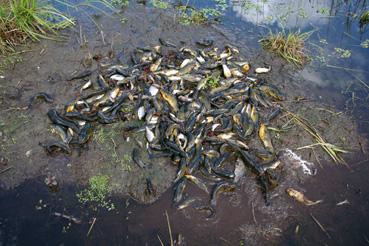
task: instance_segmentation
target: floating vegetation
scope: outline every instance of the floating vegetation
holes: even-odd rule
[[[325,7],[319,9],[319,13],[325,15],[329,15],[329,9],[327,8],[323,8]]]
[[[153,7],[161,9],[166,9],[170,6],[169,5],[167,2],[160,0],[152,0],[151,2],[153,6]]]
[[[367,39],[361,43],[360,46],[363,48],[369,48],[369,39]]]
[[[298,66],[302,66],[310,59],[308,55],[305,50],[305,42],[311,34],[311,32],[306,32],[302,33],[298,32],[291,32],[288,34],[283,33],[285,32],[271,33],[266,37],[260,40],[259,41],[264,49],[278,55],[290,63],[292,63]]]
[[[176,8],[180,10],[180,15],[179,22],[183,25],[192,25],[190,24],[196,25],[205,24],[209,22],[217,20],[221,15],[221,11],[218,10],[213,8],[203,8],[198,10],[193,8],[189,8],[185,6],[179,6],[181,7]]]
[[[367,11],[363,13],[360,17],[359,21],[361,26],[367,25],[369,22],[369,10],[367,10]]]
[[[126,7],[129,5],[129,0],[112,0],[112,4],[115,6]]]
[[[351,56],[351,51],[349,50],[344,49],[340,48],[335,47],[337,48],[335,48],[335,53],[339,55],[341,59],[342,58],[350,58]]]
[[[86,204],[87,203],[94,203],[94,205],[96,205],[95,209],[97,209],[97,207],[105,208],[109,211],[114,209],[115,205],[108,199],[108,196],[111,191],[111,187],[109,185],[109,180],[108,176],[104,175],[100,175],[98,176],[94,176],[89,179],[89,183],[87,188],[78,193],[77,192],[77,197],[80,203]]]

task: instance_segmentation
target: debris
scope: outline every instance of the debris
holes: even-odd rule
[[[337,203],[336,206],[341,206],[346,204],[349,205],[350,203],[346,198],[345,200]]]
[[[76,224],[80,224],[82,223],[81,219],[79,219],[75,217],[68,215],[57,212],[55,212],[52,214],[58,217],[61,217],[73,222]]]
[[[312,213],[310,213],[310,215],[314,221],[319,227],[326,235],[330,240],[331,238],[331,236],[330,235],[319,221],[314,217]]]
[[[288,188],[286,191],[289,196],[293,198],[297,201],[306,205],[309,206],[315,205],[321,203],[323,200],[312,201],[306,198],[304,194],[303,193],[292,188]]]
[[[98,218],[94,217],[92,221],[92,223],[90,227],[86,236],[87,238],[89,236],[96,222],[96,219]]]

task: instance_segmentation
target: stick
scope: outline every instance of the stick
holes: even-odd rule
[[[160,240],[161,246],[165,246],[164,245],[159,235],[157,235],[159,242]]]
[[[254,206],[252,201],[251,203],[252,207],[252,211],[253,219],[255,223],[256,225],[257,223],[255,215]]]
[[[318,220],[314,217],[312,213],[310,213],[310,215],[314,221],[320,228],[327,236],[330,240],[331,238],[331,236],[330,235]]]
[[[165,211],[167,221],[169,234],[170,238],[170,245],[173,246],[174,246],[174,244],[172,236],[171,228],[169,218],[167,211]]]
[[[94,226],[96,221],[96,217],[94,217],[91,225],[86,236],[87,238],[89,236]]]
[[[13,166],[10,166],[0,171],[0,174],[2,174],[13,168]]]

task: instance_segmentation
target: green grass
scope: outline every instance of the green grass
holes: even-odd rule
[[[294,64],[298,66],[302,66],[310,59],[308,55],[305,50],[305,42],[311,34],[311,32],[300,33],[299,31],[297,32],[291,32],[287,34],[283,32],[274,33],[270,32],[268,36],[260,40],[259,41],[264,49],[273,53],[281,57],[290,63]]]
[[[7,51],[11,50],[18,44],[23,43],[26,39],[37,40],[44,38],[56,38],[57,34],[57,30],[74,25],[74,21],[53,7],[48,5],[39,5],[37,0],[8,0],[0,4],[0,51],[3,55]]]
[[[212,89],[218,87],[220,84],[220,78],[219,74],[218,76],[211,75],[206,78],[206,83],[205,88],[210,88]]]
[[[110,194],[111,190],[111,188],[109,184],[109,180],[108,176],[104,175],[100,175],[98,176],[94,176],[89,179],[89,183],[87,188],[78,193],[77,192],[77,197],[80,203],[86,204],[87,203],[93,203],[96,207],[100,207],[105,208],[110,211],[111,210],[115,208],[114,204],[108,199],[108,195]]]

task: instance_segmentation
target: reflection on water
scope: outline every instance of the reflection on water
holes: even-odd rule
[[[269,1],[247,0],[232,0],[231,2],[233,11],[237,13],[237,16],[241,17],[243,20],[251,22],[255,24],[271,24],[276,23],[286,28],[297,27],[295,26],[305,27],[313,23],[325,24],[328,22],[328,18],[324,18],[330,13],[329,9],[331,5],[330,1],[310,1],[300,0],[296,1],[274,0]]]
[[[362,13],[369,8],[368,2],[364,0],[348,1],[333,0],[315,1],[310,1],[300,0],[296,1],[288,0],[230,0],[231,8],[224,18],[224,26],[233,28],[237,31],[239,38],[248,39],[253,46],[259,47],[257,42],[260,37],[266,34],[271,30],[275,31],[280,30],[286,31],[291,30],[313,31],[307,45],[312,55],[313,60],[311,64],[305,68],[301,75],[305,80],[312,82],[318,86],[334,88],[341,90],[347,89],[348,85],[353,82],[355,86],[351,87],[349,93],[355,92],[364,96],[368,94],[368,87],[364,85],[361,81],[369,84],[369,74],[367,70],[369,55],[369,50],[364,44],[369,41],[368,27],[361,27],[359,23],[359,18]]]

